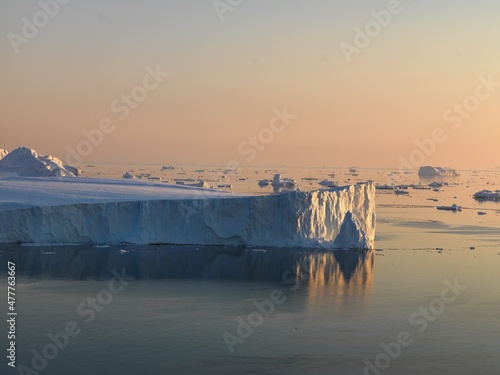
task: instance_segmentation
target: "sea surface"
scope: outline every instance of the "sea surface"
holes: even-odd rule
[[[224,190],[248,194],[271,194],[272,187],[259,188],[257,181],[272,178],[275,173],[295,179],[303,191],[319,188],[318,182],[326,178],[344,184],[373,180],[379,184],[428,184],[434,181],[447,182],[439,191],[407,188],[409,195],[398,195],[388,190],[377,190],[377,232],[374,251],[329,251],[325,249],[296,249],[184,246],[87,245],[69,246],[0,245],[0,279],[2,319],[0,341],[4,353],[8,352],[7,266],[10,261],[16,266],[16,369],[10,368],[5,354],[0,364],[1,374],[65,374],[80,375],[123,374],[386,374],[500,374],[500,202],[474,200],[471,194],[482,189],[500,190],[500,171],[461,171],[460,177],[440,179],[420,179],[416,173],[369,169],[313,168],[243,168],[238,174],[215,167],[187,166],[161,171],[161,166],[94,165],[83,168],[86,176],[116,178],[128,171],[133,174],[148,174],[163,181],[193,183],[201,179],[213,185],[231,184]],[[435,207],[455,203],[463,207],[461,212],[440,211]]]

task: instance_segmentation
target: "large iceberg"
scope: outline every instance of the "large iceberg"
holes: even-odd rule
[[[372,249],[375,231],[375,189],[372,183],[318,190],[309,192],[293,191],[263,196],[241,195],[215,190],[129,179],[57,178],[42,177],[36,178],[9,177],[0,180],[0,242],[43,243],[97,243],[118,244],[122,243],[145,244],[157,243],[246,246],[290,247],[317,247]]]
[[[75,174],[73,173],[64,166],[61,160],[52,156],[43,156],[39,154],[34,150],[26,147],[19,147],[0,159],[0,174],[13,174],[18,176],[33,177],[49,176],[66,177],[75,177]]]
[[[456,170],[448,168],[437,167],[427,166],[421,166],[417,174],[421,177],[454,177],[459,176],[459,174]]]

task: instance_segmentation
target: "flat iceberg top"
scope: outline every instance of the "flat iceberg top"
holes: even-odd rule
[[[181,199],[230,198],[245,196],[240,194],[210,189],[138,180],[89,178],[83,177],[65,177],[61,178],[49,177],[8,177],[0,180],[0,211],[41,206],[51,206],[71,204],[84,204],[126,201],[166,200]]]

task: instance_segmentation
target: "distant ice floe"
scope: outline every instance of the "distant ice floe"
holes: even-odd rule
[[[394,191],[396,195],[409,195],[409,192],[407,190],[400,188],[399,188]]]
[[[127,171],[122,177],[125,178],[129,179],[133,179],[137,178],[136,176]]]
[[[196,183],[186,184],[185,181],[179,180],[177,180],[176,183],[177,185],[181,185],[195,187],[205,188],[209,189],[213,187],[207,182],[202,180],[198,180],[200,181]]]
[[[385,184],[383,185],[377,185],[374,187],[378,190],[394,190],[397,188],[394,186]]]
[[[339,185],[336,182],[326,179],[319,182],[317,183],[320,185],[328,187],[335,187]]]
[[[421,177],[454,177],[459,176],[459,174],[456,170],[449,168],[436,167],[428,166],[421,166],[417,174]]]
[[[75,167],[67,165],[63,165],[65,166],[63,167],[72,173],[76,176],[80,176],[82,175],[82,171],[79,167]]]
[[[73,170],[78,169],[73,167],[66,168],[60,159],[52,156],[43,156],[39,154],[34,150],[26,147],[20,147],[5,155],[6,156],[0,159],[0,175],[7,176],[17,175],[23,177],[77,177],[71,170]]]
[[[439,182],[435,181],[427,185],[430,187],[433,188],[440,188],[444,186],[448,186],[448,183],[444,182]]]
[[[173,166],[162,166],[161,171],[169,170],[173,170],[176,168]]]
[[[480,200],[500,200],[500,190],[493,191],[489,190],[481,190],[483,191],[476,192],[473,196],[475,199]]]
[[[266,179],[258,181],[258,186],[263,187],[271,185],[275,188],[280,188],[289,189],[298,186],[297,182],[294,180],[290,178],[282,178],[280,174],[275,174],[273,178],[273,180]]]
[[[457,212],[458,211],[462,211],[462,207],[455,204],[454,204],[450,206],[438,206],[437,209],[440,210],[444,210]]]
[[[297,182],[294,180],[290,178],[282,178],[280,174],[275,174],[275,175],[271,184],[272,186],[277,187],[281,187],[288,188],[297,186]]]
[[[127,172],[123,174],[122,178],[129,179],[141,179],[158,180],[162,180],[162,177],[153,176],[151,173],[143,173],[136,175],[133,174],[127,171]]]

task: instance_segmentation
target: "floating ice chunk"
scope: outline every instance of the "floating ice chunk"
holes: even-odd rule
[[[172,170],[176,168],[173,166],[162,166],[161,171],[170,170]]]
[[[409,195],[409,192],[403,189],[399,188],[394,191],[396,195]]]
[[[335,187],[339,185],[336,182],[329,180],[326,179],[319,182],[317,183],[320,185],[328,187]]]
[[[384,184],[386,185],[377,185],[374,187],[378,190],[395,190],[396,188],[395,186]]]
[[[275,187],[293,187],[297,185],[296,181],[292,179],[288,178],[282,178],[280,174],[275,174],[275,175],[271,184]]]
[[[438,206],[437,209],[440,210],[444,210],[457,212],[458,211],[462,211],[462,207],[455,204],[454,204],[450,206]]]
[[[500,190],[493,191],[489,190],[481,190],[483,191],[476,192],[473,196],[475,199],[480,200],[500,200]]]
[[[82,174],[82,170],[80,168],[67,165],[64,165],[64,169],[65,168],[76,176],[81,176]]]
[[[207,182],[202,180],[198,180],[200,181],[196,183],[187,184],[186,185],[185,180],[192,180],[190,179],[186,179],[184,180],[177,180],[176,183],[177,185],[181,185],[194,187],[207,188],[212,188],[212,186]]]
[[[448,183],[444,182],[439,182],[435,181],[427,185],[430,187],[433,188],[440,188],[444,186],[448,186]]]
[[[127,171],[122,177],[123,178],[131,179],[135,179],[136,177],[136,176]]]
[[[189,185],[195,187],[208,188],[212,188],[212,187],[208,182],[201,180],[197,183]]]
[[[412,188],[416,190],[430,190],[431,187],[422,185],[420,184],[416,185],[418,184],[410,184],[412,185],[408,185]]]

